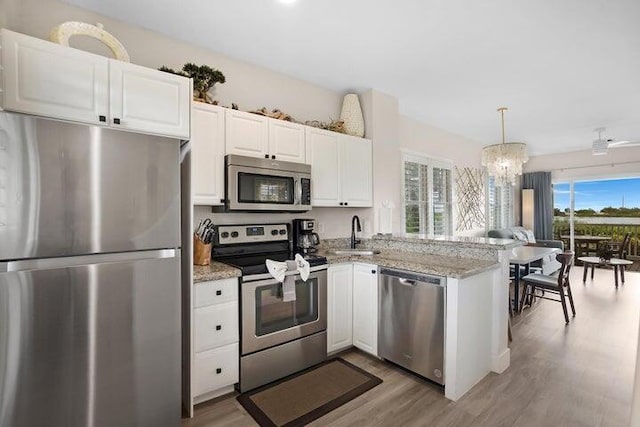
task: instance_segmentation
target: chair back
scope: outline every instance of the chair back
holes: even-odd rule
[[[561,288],[567,286],[569,282],[569,275],[571,268],[573,264],[574,256],[574,251],[567,251],[562,253],[561,253],[556,256],[557,261],[561,263],[561,267],[559,271],[558,280],[558,286]]]
[[[619,248],[618,258],[622,259],[626,259],[627,258],[629,246],[631,242],[631,232],[627,232],[624,237],[622,243]]]

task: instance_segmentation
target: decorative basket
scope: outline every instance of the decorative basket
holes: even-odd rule
[[[348,94],[344,96],[340,119],[344,122],[344,127],[347,134],[354,136],[363,137],[365,133],[364,119],[359,99],[357,94]]]

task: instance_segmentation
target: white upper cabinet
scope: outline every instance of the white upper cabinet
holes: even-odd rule
[[[328,306],[327,329],[327,352],[331,353],[339,351],[352,346],[353,342],[352,328],[353,322],[352,314],[353,298],[353,264],[340,264],[329,266],[327,274],[327,294]]]
[[[298,124],[276,119],[269,119],[269,146],[267,154],[276,159],[290,162],[305,163],[306,158],[305,141],[305,126]]]
[[[353,345],[360,349],[377,357],[378,351],[378,282],[377,265],[360,264],[356,263],[353,267]]]
[[[255,157],[265,158],[268,154],[268,138],[269,134],[268,125],[268,118],[263,116],[236,110],[226,110],[226,154],[234,154]]]
[[[311,164],[312,178],[312,206],[338,206],[341,202],[341,175],[340,170],[341,152],[341,148],[337,133],[309,127],[306,128],[307,152],[306,160]]]
[[[312,206],[372,207],[372,146],[370,140],[345,135],[314,128],[307,127],[307,162],[312,165]]]
[[[198,102],[193,102],[191,124],[191,160],[193,205],[221,205],[224,197],[224,161],[225,139],[225,108]]]
[[[346,135],[340,135],[342,152],[341,171],[342,201],[353,207],[370,207],[373,205],[372,187],[372,179],[373,175],[372,166],[372,144],[370,140]]]
[[[184,77],[120,61],[110,60],[110,98],[111,124],[116,127],[147,133],[188,139],[190,134],[190,108],[192,96],[190,81]]]
[[[89,53],[55,44],[50,42],[3,29],[1,34],[2,39],[3,95],[4,100],[2,108],[12,111],[66,120],[97,124],[106,123],[109,115],[108,75],[109,59]]]
[[[190,132],[190,105],[192,94],[190,79],[119,61],[2,29],[2,108],[6,110],[83,123],[100,125],[158,135],[188,139]]]
[[[299,163],[305,163],[305,126],[237,110],[228,110],[226,116],[226,154],[233,154],[259,158],[266,158]]]

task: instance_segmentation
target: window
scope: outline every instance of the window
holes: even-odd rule
[[[510,185],[500,187],[495,185],[494,177],[489,177],[487,186],[488,192],[487,196],[488,204],[488,223],[489,229],[496,229],[512,227],[514,224],[514,188]]]
[[[453,197],[452,188],[452,166],[446,163],[422,157],[410,155],[405,155],[403,160],[404,206],[404,229],[406,233],[415,233],[433,235],[451,235],[453,230],[452,201]]]

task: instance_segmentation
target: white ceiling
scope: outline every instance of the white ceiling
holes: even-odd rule
[[[65,0],[70,3],[216,51],[339,91],[375,89],[397,96],[403,114],[465,136],[484,144],[498,142],[501,136],[497,106],[507,105],[507,140],[527,142],[533,155],[590,148],[596,127],[607,126],[606,136],[640,141],[640,0],[548,0],[526,1],[499,0],[299,0],[290,6],[271,0]]]

